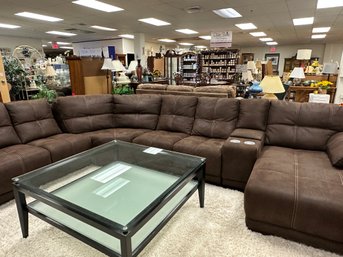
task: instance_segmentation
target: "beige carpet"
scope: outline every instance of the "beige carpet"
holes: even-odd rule
[[[199,209],[197,194],[192,197],[143,251],[139,257],[222,257],[227,256],[238,257],[259,256],[264,257],[268,256],[275,257],[299,257],[303,256],[324,257],[338,256],[331,253],[272,236],[266,236],[250,231],[245,227],[243,204],[243,193],[210,185],[206,185],[205,209]],[[14,202],[0,206],[0,257],[97,257],[104,256],[103,254],[31,215],[29,227],[30,234],[27,239],[22,239]]]

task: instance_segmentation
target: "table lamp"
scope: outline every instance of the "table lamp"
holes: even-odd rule
[[[295,67],[292,71],[289,77],[295,79],[293,80],[294,84],[295,85],[299,85],[301,83],[301,79],[305,78],[305,76],[304,71],[302,67]]]
[[[114,68],[113,64],[112,63],[112,59],[110,58],[105,58],[103,64],[101,68],[101,70],[106,70],[107,72],[106,79],[107,77],[107,93],[111,95],[112,83],[111,84],[109,83],[110,79],[111,72]]]
[[[337,63],[329,62],[331,63],[324,63],[322,73],[324,74],[328,74],[328,78],[327,80],[329,81],[331,73],[332,74],[336,74],[337,72],[338,67]]]
[[[251,73],[254,74],[256,73],[256,66],[254,62],[255,61],[248,61],[247,64],[247,70],[251,70]]]
[[[136,71],[136,68],[138,64],[138,61],[136,60],[132,60],[130,63],[128,68],[127,71],[132,73],[132,72]]]
[[[299,49],[298,48],[297,53],[296,59],[299,60],[303,61],[306,60],[310,60],[311,58],[312,49]],[[304,63],[302,61],[300,64],[300,67],[304,67]]]
[[[128,84],[130,83],[130,79],[126,76],[124,71],[126,71],[125,67],[123,65],[120,60],[113,60],[112,63],[113,67],[113,71],[117,72],[116,73],[115,78],[116,84]],[[121,76],[118,76],[119,72],[121,72],[120,75]]]
[[[263,91],[265,94],[263,97],[263,98],[272,100],[276,100],[278,99],[275,95],[275,93],[281,93],[285,92],[284,86],[283,85],[279,76],[266,75],[261,82],[260,85],[262,87]]]

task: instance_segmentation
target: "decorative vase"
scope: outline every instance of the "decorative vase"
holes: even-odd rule
[[[250,86],[249,91],[249,93],[254,96],[255,96],[263,91],[263,90],[260,86],[260,82],[256,81],[251,82],[254,83]]]
[[[137,61],[138,63],[136,67],[136,71],[138,82],[142,82],[142,79],[143,67],[142,67],[140,62],[142,61],[139,59]]]
[[[327,89],[323,89],[319,88],[319,93],[322,94],[327,94]]]

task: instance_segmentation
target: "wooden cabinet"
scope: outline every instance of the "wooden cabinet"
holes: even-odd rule
[[[111,75],[109,81],[107,81],[107,75],[108,71],[104,70],[100,70],[103,64],[103,58],[94,58],[88,57],[84,58],[74,56],[66,58],[69,66],[70,80],[73,94],[77,95],[98,94],[105,94],[111,92],[112,86],[112,80]]]
[[[235,75],[236,71],[236,66],[239,60],[239,50],[235,49],[224,49],[220,50],[215,50],[203,51],[201,52],[202,56],[201,55],[202,61],[201,59],[202,72],[207,72],[212,78],[216,78],[218,80],[223,80],[230,81],[234,80]]]
[[[291,72],[294,68],[295,67],[300,67],[304,66],[305,67],[311,65],[314,60],[319,60],[319,58],[318,57],[314,57],[309,60],[298,60],[297,61],[296,56],[295,56],[291,58],[285,58],[284,61],[284,72]]]

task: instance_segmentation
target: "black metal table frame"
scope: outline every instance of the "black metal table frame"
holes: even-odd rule
[[[183,205],[191,196],[198,189],[199,203],[202,209],[204,206],[205,180],[204,182],[206,164],[204,162],[191,173],[174,188],[172,188],[164,193],[162,199],[156,199],[153,203],[156,207],[138,222],[134,218],[123,230],[123,226],[99,216],[98,217],[89,211],[73,205],[48,193],[43,191],[33,190],[26,187],[14,179],[13,182],[13,188],[21,229],[23,238],[28,238],[28,213],[32,214],[87,244],[95,248],[109,256],[124,257],[128,257],[137,256],[144,248]],[[26,201],[26,195],[27,195],[77,219],[102,231],[120,240],[121,250],[120,254],[97,242],[35,210],[28,205]],[[198,180],[198,185],[191,190],[177,205],[137,247],[133,252],[132,250],[131,239],[135,234],[142,227],[189,182],[194,179]]]

